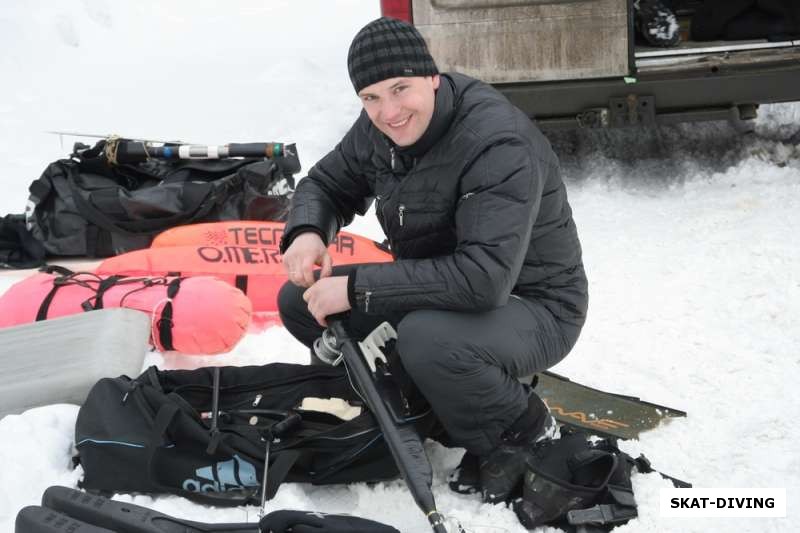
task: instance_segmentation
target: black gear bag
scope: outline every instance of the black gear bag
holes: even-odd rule
[[[46,253],[42,244],[36,240],[26,228],[24,216],[10,214],[0,219],[0,268],[17,269],[35,268],[44,264]]]
[[[29,186],[30,195],[26,213],[26,226],[51,256],[76,256],[105,257],[147,247],[159,232],[178,225],[226,220],[285,220],[294,186],[292,175],[300,170],[296,153],[267,160],[263,158],[166,160],[150,159],[137,163],[110,163],[106,154],[107,140],[102,140],[92,148],[77,142],[71,158],[55,161]]]
[[[258,504],[267,442],[270,440],[267,497],[271,498],[282,481],[306,482],[321,484],[379,481],[394,478],[399,474],[374,417],[365,409],[348,421],[328,412],[300,408],[304,398],[339,398],[355,406],[361,403],[343,368],[275,363],[262,366],[210,368],[164,371],[151,367],[135,380],[127,377],[103,378],[93,387],[78,414],[75,441],[84,476],[81,487],[89,491],[171,493],[213,505]],[[424,438],[434,423],[430,411],[408,417]]]
[[[561,438],[544,442],[537,446],[527,461],[527,471],[524,478],[522,497],[513,501],[513,508],[523,526],[531,530],[547,524],[573,531],[607,531],[638,516],[631,480],[631,473],[634,468],[643,473],[655,472],[646,458],[642,455],[635,459],[619,449],[615,438],[590,440],[588,434],[562,427]],[[689,483],[658,473],[671,481],[675,487],[692,487]]]

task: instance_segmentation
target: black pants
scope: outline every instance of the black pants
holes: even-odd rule
[[[574,328],[563,328],[548,310],[538,302],[512,296],[505,306],[485,312],[474,313],[439,310],[419,310],[382,316],[368,315],[353,309],[348,323],[352,336],[364,337],[385,320],[391,323],[398,333],[397,348],[404,368],[428,401],[447,432],[451,442],[477,455],[485,455],[499,444],[501,434],[527,409],[529,390],[517,379],[547,369],[561,360],[573,346],[580,332]],[[305,345],[310,347],[323,330],[310,314],[302,297],[305,288],[288,283],[281,288],[278,301],[281,318],[286,328]],[[333,275],[346,275],[353,266],[334,267]]]

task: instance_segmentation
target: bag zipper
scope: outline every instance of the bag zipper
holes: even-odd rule
[[[353,459],[357,457],[367,449],[380,442],[382,435],[379,426],[376,425],[368,431],[363,431],[358,434],[358,437],[373,430],[377,431],[377,435],[363,446],[345,457],[340,457],[322,467],[321,471],[313,472],[308,473],[317,480],[324,479],[328,476],[335,473],[349,464]],[[412,424],[430,415],[431,411],[430,409],[422,413],[406,419],[403,425]],[[309,437],[308,440],[314,440],[316,437]],[[321,437],[321,439],[326,439],[326,437]],[[333,440],[341,440],[337,438]]]
[[[246,392],[259,391],[270,388],[278,387],[284,385],[288,385],[296,383],[300,383],[313,378],[309,376],[279,381],[263,381],[255,384],[245,385],[236,385],[224,387],[220,387],[220,392]],[[174,388],[171,392],[178,393],[184,391],[205,391],[214,389],[212,385],[192,384],[184,384]],[[337,380],[343,378],[340,376],[331,376],[327,379]],[[323,379],[322,377],[312,379]]]

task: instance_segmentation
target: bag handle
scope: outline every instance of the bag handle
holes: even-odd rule
[[[245,488],[238,490],[224,492],[200,493],[161,484],[155,475],[155,455],[162,442],[167,430],[181,410],[175,403],[166,403],[160,408],[154,420],[153,429],[149,441],[146,461],[148,477],[153,485],[158,491],[175,494],[200,503],[217,506],[232,506],[253,505],[259,503],[260,487]],[[296,450],[284,450],[275,454],[275,459],[269,468],[269,477],[266,491],[267,499],[273,498],[279,487],[286,479],[291,469],[302,456],[304,452]]]
[[[269,474],[266,489],[266,499],[271,500],[275,495],[279,487],[286,479],[291,469],[304,453],[297,450],[285,450],[275,454],[275,460],[269,467]]]
[[[189,210],[193,213],[189,215],[182,213],[159,218],[151,218],[140,221],[121,221],[113,219],[98,209],[84,196],[76,181],[75,175],[78,171],[77,167],[72,167],[67,174],[67,181],[76,206],[87,220],[99,227],[113,233],[119,233],[129,236],[138,236],[156,233],[161,231],[166,227],[194,222],[208,214],[217,203],[220,187],[209,181],[209,190],[205,195],[199,196],[195,200]]]

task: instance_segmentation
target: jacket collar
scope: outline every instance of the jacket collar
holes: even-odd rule
[[[415,158],[421,157],[444,135],[449,128],[453,120],[455,114],[454,97],[454,88],[449,78],[443,75],[440,78],[440,85],[435,94],[435,100],[434,109],[430,124],[421,137],[412,145],[405,147],[395,147],[397,153],[403,156],[409,156]]]

